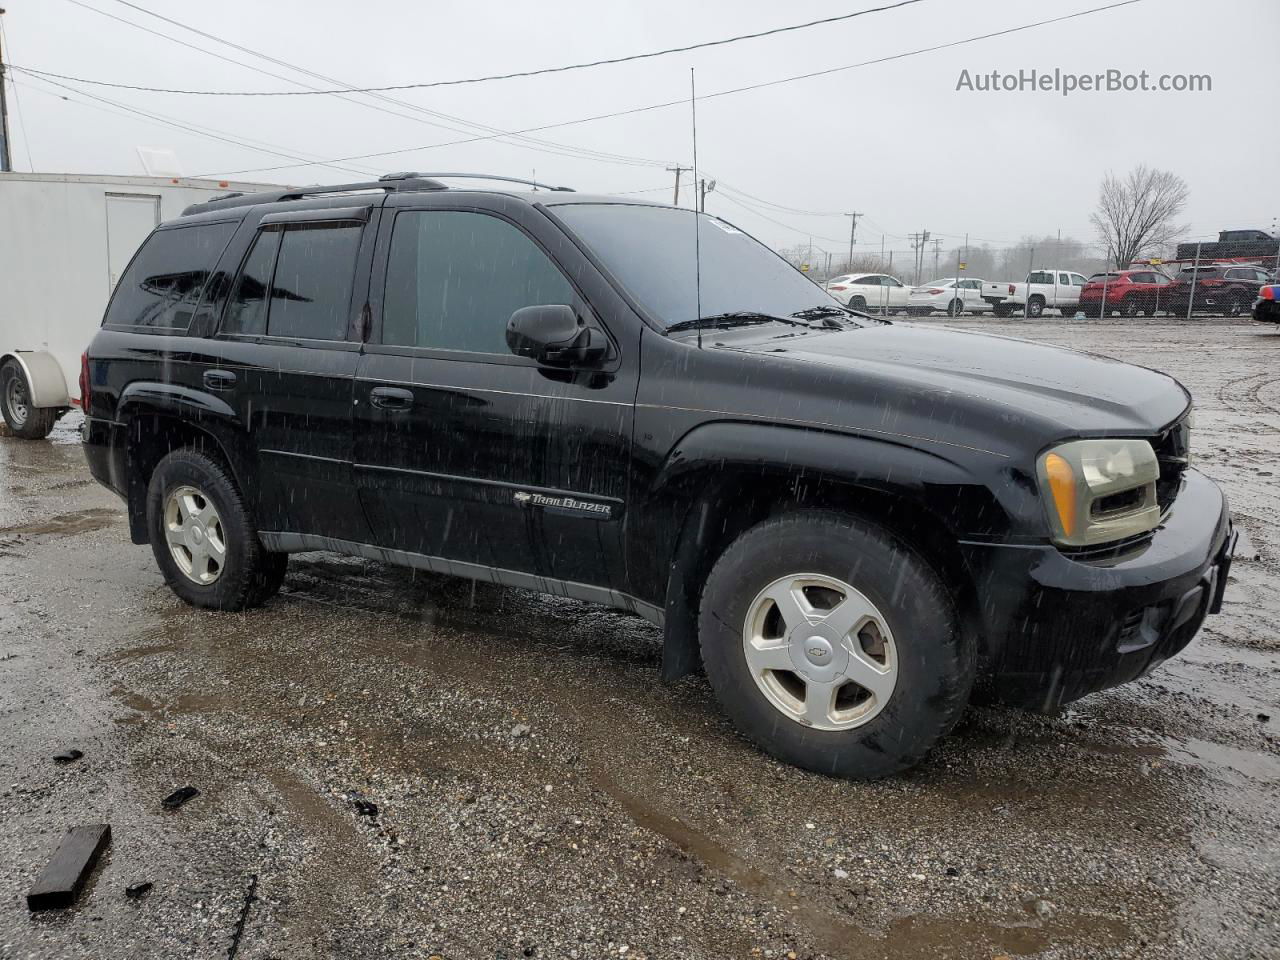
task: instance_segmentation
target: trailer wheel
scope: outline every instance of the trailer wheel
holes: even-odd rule
[[[10,431],[16,436],[23,439],[43,439],[49,435],[58,417],[58,410],[51,408],[37,408],[31,404],[32,390],[22,367],[15,360],[8,360],[0,369],[0,412]]]

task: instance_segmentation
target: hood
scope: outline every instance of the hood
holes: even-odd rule
[[[1094,433],[1153,434],[1177,419],[1189,405],[1189,395],[1174,378],[1149,369],[1091,354],[994,335],[904,323],[895,323],[812,335],[784,337],[752,335],[722,341],[726,348],[761,354],[847,372],[854,379],[869,384],[894,382],[931,395],[942,409],[958,395],[1036,419],[1055,422],[1063,436]]]

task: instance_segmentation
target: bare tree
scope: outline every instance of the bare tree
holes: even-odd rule
[[[1185,230],[1185,226],[1174,224],[1188,198],[1189,190],[1186,183],[1176,174],[1139,165],[1121,180],[1109,172],[1103,179],[1097,211],[1090,217],[1100,239],[1106,246],[1117,268],[1127,267],[1132,261],[1146,254],[1160,251]]]

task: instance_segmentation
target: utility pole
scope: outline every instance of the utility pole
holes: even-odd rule
[[[0,172],[7,172],[12,170],[10,154],[10,141],[5,82],[5,70],[3,58],[3,49],[0,45]],[[4,16],[5,10],[0,7],[0,16]]]
[[[680,179],[683,172],[689,171],[693,168],[677,165],[674,167],[665,168],[667,172],[673,172],[675,176],[674,197],[672,205],[679,206]]]
[[[705,212],[705,200],[708,193],[714,192],[716,185],[716,180],[709,181],[704,178],[699,180],[699,212]]]
[[[935,265],[934,276],[937,277],[939,268],[939,261],[941,238],[936,238],[932,241],[935,248],[934,252],[935,258]]]
[[[847,268],[851,270],[852,268],[856,231],[856,227],[857,219],[863,214],[858,212],[844,214],[851,218],[851,227]]]

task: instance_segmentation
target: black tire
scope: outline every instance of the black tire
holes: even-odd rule
[[[10,432],[21,439],[45,439],[52,430],[61,412],[54,408],[39,408],[30,406],[31,386],[22,367],[12,359],[0,366],[0,412]]]
[[[1025,308],[1025,315],[1029,318],[1037,318],[1041,317],[1045,308],[1045,303],[1044,299],[1038,296],[1034,296],[1029,299]]]
[[[1131,319],[1137,317],[1140,311],[1140,306],[1137,298],[1127,297],[1121,301],[1120,310],[1120,315],[1124,318]]]
[[[1001,303],[993,304],[993,312],[995,317],[1000,318],[1008,318],[1012,313],[1013,308],[1009,305]]]
[[[1249,311],[1249,305],[1247,299],[1237,294],[1233,294],[1230,298],[1225,313],[1227,317],[1237,317],[1242,316]]]
[[[865,312],[866,310],[866,302],[864,296],[854,296],[848,301],[848,308],[858,311]]]
[[[707,676],[724,711],[745,736],[778,759],[815,772],[854,779],[873,779],[891,775],[917,764],[956,723],[967,704],[976,671],[976,648],[960,629],[952,601],[931,567],[909,546],[883,530],[854,516],[828,511],[804,511],[765,520],[735,540],[718,559],[704,587],[699,616],[700,645]],[[882,612],[897,649],[897,682],[882,708],[860,726],[838,730],[818,730],[786,715],[767,698],[751,673],[744,650],[744,631],[749,608],[763,589],[779,578],[802,572],[836,578],[858,590]]]
[[[165,456],[155,468],[149,484],[147,500],[147,525],[155,559],[167,584],[178,597],[195,606],[224,611],[236,611],[261,604],[278,590],[283,580],[288,560],[288,555],[271,553],[262,546],[250,512],[225,467],[211,456],[193,449],[179,449]],[[170,494],[184,486],[193,487],[216,511],[225,552],[215,578],[209,583],[197,582],[181,568],[167,540],[165,510]]]
[[[960,317],[964,312],[964,303],[960,298],[955,298],[949,304],[947,310],[947,315],[953,318]]]

